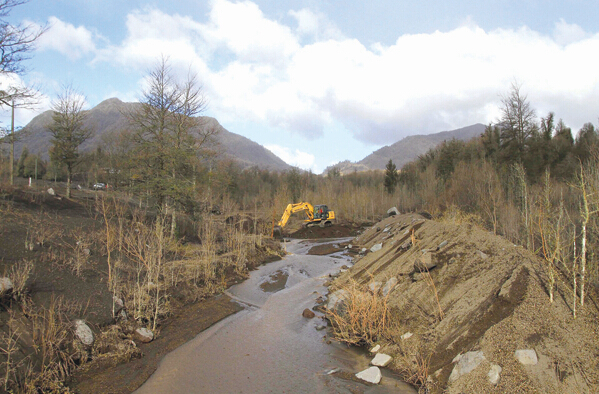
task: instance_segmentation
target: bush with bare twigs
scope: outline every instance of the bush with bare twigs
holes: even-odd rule
[[[361,287],[358,283],[351,281],[342,287],[341,289],[345,295],[335,308],[327,310],[326,316],[332,324],[333,335],[337,339],[343,342],[353,345],[367,345],[376,342],[384,332],[388,322],[388,312],[387,297],[380,296],[378,291],[369,291]]]

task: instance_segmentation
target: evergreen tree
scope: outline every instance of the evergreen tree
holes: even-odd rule
[[[389,194],[393,194],[399,178],[396,166],[390,159],[386,166],[384,185],[385,189]]]

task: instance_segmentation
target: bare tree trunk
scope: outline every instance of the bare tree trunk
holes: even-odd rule
[[[577,310],[577,274],[578,268],[577,264],[576,241],[576,229],[574,226],[573,245],[573,252],[574,256],[573,263],[573,267],[572,271],[573,275],[573,317],[576,318]]]
[[[70,166],[68,164],[67,166],[67,183],[66,194],[66,198],[70,198],[71,196],[71,184],[72,170]]]
[[[15,140],[14,133],[14,101],[13,99],[11,110],[11,128],[10,141],[11,141],[9,162],[10,174],[10,186],[14,185],[14,144]]]

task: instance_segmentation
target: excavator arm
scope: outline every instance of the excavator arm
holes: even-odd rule
[[[305,202],[293,204],[288,204],[280,220],[276,225],[281,228],[284,227],[292,214],[301,211],[305,211],[308,218],[308,221],[312,221],[314,218],[314,210],[313,206],[309,203]]]

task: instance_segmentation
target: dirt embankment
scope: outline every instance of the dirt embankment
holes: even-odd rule
[[[375,288],[382,286],[390,279],[397,278],[397,284],[388,299],[392,319],[399,324],[397,336],[410,332],[415,335],[405,339],[398,338],[384,345],[388,351],[395,354],[395,368],[405,368],[405,360],[431,360],[425,365],[429,378],[429,387],[434,392],[462,393],[537,392],[552,393],[599,392],[599,299],[596,289],[591,288],[584,308],[573,318],[572,310],[573,298],[570,278],[560,273],[556,286],[554,303],[549,303],[548,278],[543,261],[522,248],[469,224],[442,223],[424,219],[417,215],[400,215],[383,220],[352,241],[354,253],[368,251],[364,256],[357,255],[354,266],[333,284],[338,288],[351,279],[365,286],[378,282]],[[454,369],[468,370],[458,358],[468,352],[478,357],[471,372],[449,378]],[[527,366],[516,359],[516,350],[532,350],[538,359]],[[500,367],[499,380],[491,383],[489,372]]]

